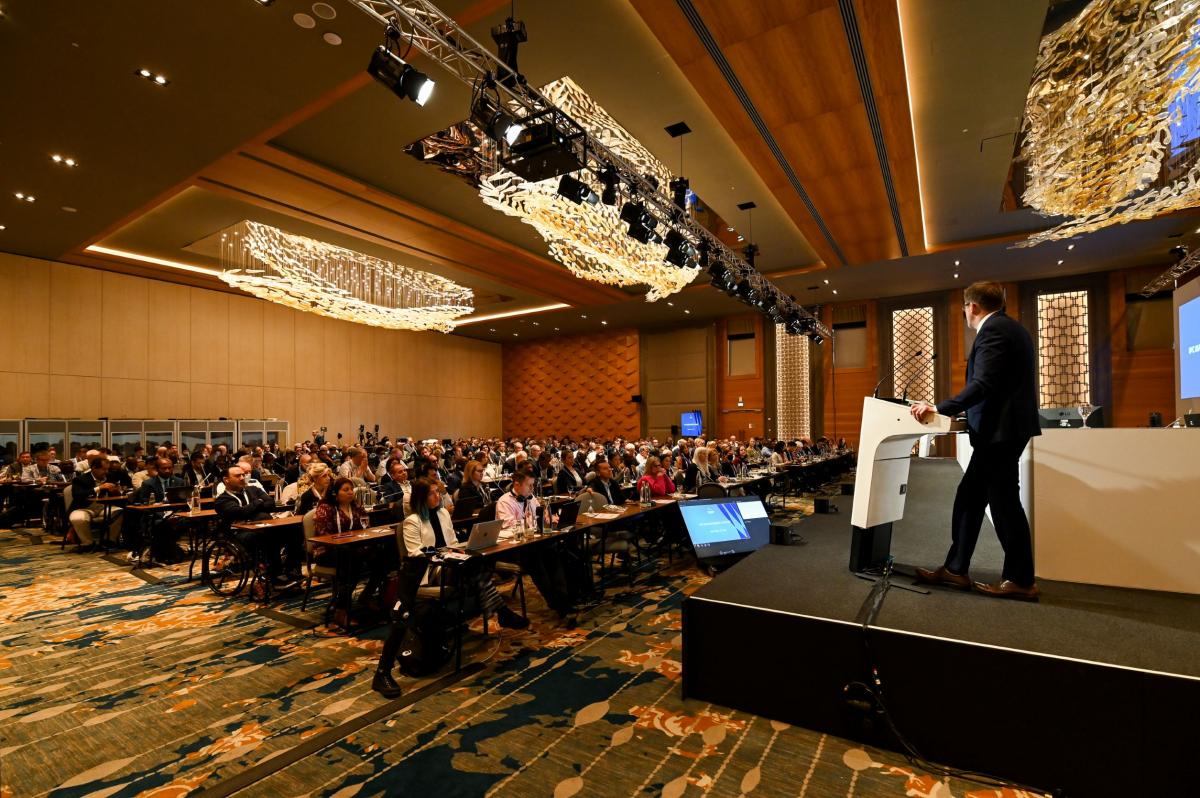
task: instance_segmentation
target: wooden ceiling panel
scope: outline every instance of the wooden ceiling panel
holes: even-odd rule
[[[885,0],[862,1],[858,32],[866,49],[867,73],[887,155],[882,163],[839,0],[768,0],[748,4],[739,0],[691,0],[695,8],[798,181],[816,209],[814,218],[769,146],[677,4],[633,0],[633,4],[827,264],[840,265],[834,244],[850,263],[873,262],[903,255],[892,207],[894,200],[910,255],[923,251],[923,233],[898,18],[894,4]],[[890,198],[882,164],[891,172],[895,196]],[[830,244],[817,221],[829,232]]]

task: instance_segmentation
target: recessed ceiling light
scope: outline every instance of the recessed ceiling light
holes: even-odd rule
[[[690,315],[690,310],[688,309],[684,309],[683,313]]]
[[[823,283],[827,285],[831,282],[827,279],[824,279]]]
[[[342,43],[342,38],[334,32],[330,31],[323,34],[323,39],[328,45],[337,46]]]
[[[61,206],[61,210],[65,212],[72,213],[76,213],[77,209],[71,206],[67,206],[63,205],[65,206]]]
[[[1058,265],[1062,265],[1064,262],[1064,260],[1060,259],[1057,262]]]
[[[260,5],[265,6],[270,6],[275,0],[256,0]]]
[[[581,319],[586,319],[588,318],[587,315],[583,314],[581,314]]]
[[[674,307],[674,306],[673,302],[668,301],[667,304],[670,307]]]
[[[6,226],[4,225],[0,225],[0,231],[6,230]]]
[[[311,29],[316,26],[316,22],[311,15],[303,13],[298,13],[293,16],[294,23],[298,26],[305,29]]]
[[[519,333],[515,333],[515,331],[512,335],[514,336],[512,337],[519,337]]]
[[[338,14],[332,5],[324,2],[313,3],[312,10],[315,15],[323,19],[328,20],[334,19]]]
[[[1075,246],[1073,243],[1068,245],[1067,249],[1069,250],[1073,250]],[[1200,229],[1198,229],[1197,232],[1200,232]]]
[[[832,292],[834,295],[838,294],[838,290],[837,289],[833,289]]]
[[[496,328],[489,328],[489,331],[492,332],[496,332]]]
[[[558,331],[561,329],[558,327],[554,327],[554,331]]]
[[[170,81],[165,76],[160,74],[156,74],[145,68],[141,68],[135,72],[135,74],[159,86],[164,86],[168,85]]]
[[[32,195],[28,195],[22,192],[17,191],[14,195],[16,199],[32,203],[37,199]]]
[[[64,165],[68,167],[75,167],[77,163],[74,158],[64,156],[57,154],[51,155],[51,159],[54,163]]]
[[[954,262],[955,267],[960,265],[960,260],[956,259]]]
[[[737,241],[740,242],[745,241],[744,236],[739,234],[737,237]]]
[[[533,323],[532,321],[533,326],[540,326],[539,322],[534,321]]]
[[[960,274],[956,273],[953,275],[954,279],[958,279]]]
[[[609,323],[608,322],[604,320],[601,320],[601,324],[605,326]]]

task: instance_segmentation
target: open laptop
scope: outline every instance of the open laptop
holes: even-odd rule
[[[580,501],[572,501],[560,505],[558,511],[558,530],[563,532],[570,531],[576,522],[580,508]]]
[[[482,502],[478,497],[470,496],[466,496],[456,503],[455,502],[452,517],[453,521],[465,520],[470,518],[482,507]]]
[[[472,527],[470,536],[462,548],[467,551],[477,551],[489,548],[497,544],[503,527],[503,520],[480,522]]]

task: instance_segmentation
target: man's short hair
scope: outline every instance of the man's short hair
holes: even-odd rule
[[[984,281],[971,284],[964,291],[964,301],[975,303],[983,310],[988,313],[999,311],[1005,307],[1005,296],[1003,287],[997,282],[991,281]]]
[[[241,466],[238,464],[234,464],[232,465],[227,465],[222,471],[222,478],[226,480],[235,469],[239,474],[242,473]]]

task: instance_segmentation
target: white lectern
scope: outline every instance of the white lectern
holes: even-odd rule
[[[908,403],[874,398],[869,396],[864,399],[852,515],[852,546],[850,558],[850,570],[861,571],[882,566],[889,555],[893,522],[903,517],[910,464],[910,455],[914,442],[926,435],[952,433],[965,429],[965,424],[939,414],[932,414],[920,423],[911,416]]]

